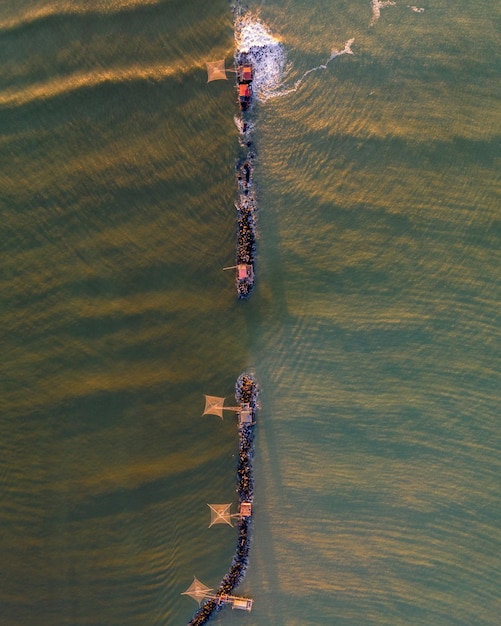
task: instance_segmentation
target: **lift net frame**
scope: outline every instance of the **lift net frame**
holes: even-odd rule
[[[214,590],[201,583],[195,576],[193,581],[189,588],[184,592],[181,593],[181,595],[187,595],[191,597],[200,605],[204,599],[214,597],[214,594],[210,593]]]
[[[209,528],[216,524],[228,524],[229,526],[233,526],[231,519],[232,515],[230,511],[231,503],[229,504],[208,504],[211,511],[211,521],[209,525]]]
[[[215,80],[226,80],[227,78],[225,66],[225,59],[212,62],[206,62],[208,77],[207,82],[211,82]]]

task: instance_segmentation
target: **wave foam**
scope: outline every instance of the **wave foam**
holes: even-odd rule
[[[280,96],[284,96],[296,91],[307,75],[318,70],[327,69],[327,64],[335,58],[344,54],[353,54],[351,47],[354,42],[353,38],[347,41],[342,50],[332,49],[329,59],[323,64],[306,71],[300,79],[296,81],[291,88],[283,84],[286,72],[286,51],[280,40],[272,35],[266,26],[253,13],[248,13],[243,16],[237,17],[235,24],[235,35],[237,54],[246,53],[255,68],[255,77],[253,82],[254,92],[258,100],[262,102]]]
[[[394,6],[396,3],[392,0],[371,0],[372,15],[372,19],[370,25],[374,25],[380,17],[381,9],[390,6]]]
[[[262,22],[250,13],[236,19],[235,36],[237,53],[246,53],[256,69],[253,84],[255,94],[261,102],[277,95],[283,80],[286,58],[285,49],[279,40],[273,36]]]

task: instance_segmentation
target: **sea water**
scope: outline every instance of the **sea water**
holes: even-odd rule
[[[500,288],[499,7],[493,0],[412,5],[401,2],[302,0],[252,1],[246,22],[267,67],[253,114],[259,206],[256,287],[248,302],[237,302],[233,277],[221,268],[233,263],[236,237],[234,164],[239,152],[234,79],[206,84],[205,61],[224,57],[231,69],[236,42],[229,3],[168,0],[65,1],[3,0],[0,21],[1,383],[0,454],[0,612],[5,626],[186,624],[197,605],[181,594],[195,577],[215,588],[231,564],[237,530],[211,523],[207,502],[235,502],[237,434],[234,418],[201,417],[204,393],[225,396],[231,406],[237,375],[252,370],[261,386],[256,436],[254,536],[248,573],[238,592],[255,598],[251,615],[225,609],[214,618],[214,624],[299,625],[497,625],[500,587]]]

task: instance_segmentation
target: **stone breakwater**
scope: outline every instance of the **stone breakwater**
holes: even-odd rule
[[[255,68],[247,53],[238,49],[238,36],[236,35],[237,47],[234,58],[237,91],[241,88],[248,89],[248,94],[245,98],[244,103],[240,97],[241,116],[234,119],[240,135],[239,142],[244,154],[236,163],[237,198],[235,204],[237,211],[237,237],[236,260],[237,276],[236,283],[239,300],[248,298],[254,286],[255,278],[256,232],[256,215],[257,207],[253,177],[254,163],[256,156],[253,144],[253,125],[251,121],[251,113],[254,103],[253,83],[256,79]],[[238,6],[235,10],[235,32],[238,33],[242,12]]]
[[[239,427],[239,456],[237,468],[237,491],[239,498],[239,504],[246,502],[253,502],[254,484],[252,463],[254,450],[254,425],[257,409],[258,388],[254,378],[248,374],[243,374],[237,379],[235,395],[238,405],[248,404],[251,412],[252,421]],[[236,550],[229,570],[222,580],[213,598],[207,599],[195,614],[187,626],[201,626],[207,623],[213,614],[225,606],[223,596],[228,595],[240,584],[245,575],[248,564],[251,536],[252,517],[240,517],[238,523],[238,538]]]

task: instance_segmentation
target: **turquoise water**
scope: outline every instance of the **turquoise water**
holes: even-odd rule
[[[307,77],[296,93],[270,100],[256,108],[258,157],[255,173],[260,205],[257,286],[249,302],[236,301],[233,277],[220,269],[233,263],[235,238],[234,161],[239,151],[232,81],[206,84],[205,61],[234,54],[232,17],[228,2],[130,1],[45,2],[3,0],[0,21],[0,220],[2,361],[0,367],[0,609],[5,626],[184,624],[197,606],[181,594],[194,577],[216,587],[231,562],[237,532],[221,525],[210,529],[207,502],[234,502],[237,435],[233,419],[201,418],[204,393],[232,397],[236,376],[246,368],[254,372],[262,387],[256,443],[255,529],[249,571],[240,591],[256,600],[251,615],[224,610],[214,624],[297,625],[498,625],[501,566],[500,318],[501,289],[499,3],[432,2],[419,14],[403,3],[382,8],[375,23],[369,1],[279,0],[250,3],[288,52],[290,85],[354,37],[353,51]]]

